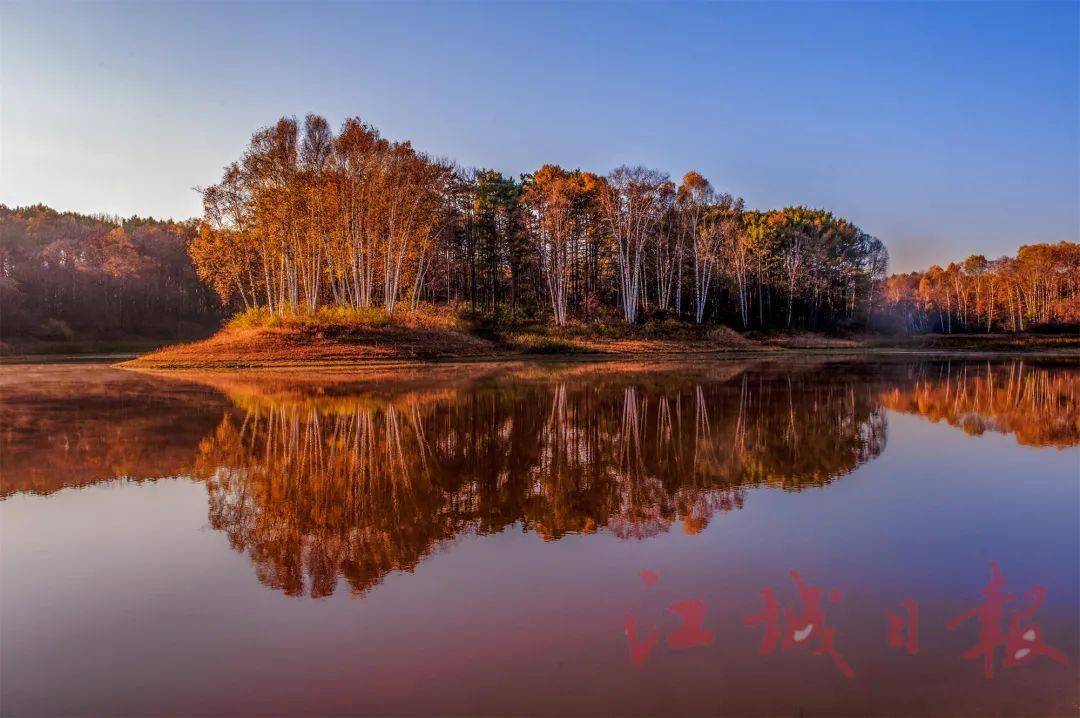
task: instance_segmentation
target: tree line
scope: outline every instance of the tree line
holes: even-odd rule
[[[703,175],[688,171],[679,182],[656,170],[624,165],[604,175],[550,164],[514,179],[492,170],[468,170],[416,150],[409,142],[391,142],[357,118],[347,119],[336,134],[324,118],[310,114],[302,124],[289,117],[255,133],[241,157],[227,167],[220,182],[203,190],[205,215],[190,250],[198,272],[229,306],[281,312],[311,310],[327,305],[394,310],[403,303],[414,309],[422,302],[464,307],[468,312],[508,322],[550,320],[556,324],[601,319],[633,323],[650,316],[679,317],[698,323],[725,322],[744,328],[827,328],[865,324],[884,288],[888,257],[882,242],[828,211],[799,207],[765,211],[748,211],[740,198],[715,189]]]
[[[1080,244],[1062,241],[1056,244],[1042,243],[1021,246],[1015,256],[989,260],[983,255],[973,255],[959,263],[951,263],[945,268],[935,265],[925,271],[893,275],[888,279],[885,290],[886,312],[893,324],[909,331],[950,333],[961,332],[1024,331],[1041,327],[1067,327],[1080,325]]]
[[[58,212],[42,205],[14,209],[0,204],[0,296],[4,337],[32,337],[51,340],[118,338],[136,335],[163,338],[203,334],[220,321],[221,308],[216,296],[199,280],[186,246],[196,233],[196,223],[163,221],[135,217],[127,219]]]
[[[466,169],[382,137],[375,128],[351,117],[335,133],[325,119],[311,114],[301,123],[289,117],[256,132],[240,158],[226,167],[221,181],[202,190],[204,213],[201,219],[179,222],[60,213],[43,206],[0,209],[0,294],[4,336],[54,339],[194,336],[217,324],[224,312],[248,309],[285,313],[335,306],[394,310],[437,304],[501,326],[532,322],[624,322],[676,318],[699,324],[721,323],[747,330],[837,330],[866,328],[942,333],[1014,331],[1080,325],[1080,244],[1070,243],[1023,245],[1015,256],[989,260],[979,254],[949,266],[887,277],[888,255],[882,243],[847,220],[824,210],[798,206],[774,210],[748,210],[740,197],[718,190],[697,171],[678,179],[645,167],[621,166],[604,175],[550,164],[515,178],[493,170]]]

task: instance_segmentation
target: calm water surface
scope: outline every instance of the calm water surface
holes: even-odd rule
[[[787,361],[762,363],[465,365],[420,368],[404,378],[226,374],[161,377],[124,372],[99,364],[0,366],[0,712],[7,714],[376,714],[1075,715],[1080,707],[1080,367],[1053,361]]]

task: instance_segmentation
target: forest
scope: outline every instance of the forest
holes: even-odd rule
[[[772,210],[747,210],[741,198],[715,188],[700,173],[689,171],[679,181],[651,168],[622,166],[605,175],[550,164],[514,179],[492,170],[466,170],[418,151],[408,142],[391,142],[357,118],[346,120],[336,135],[324,118],[312,114],[301,124],[288,117],[256,133],[240,159],[227,167],[221,182],[204,190],[205,216],[191,248],[197,270],[228,305],[272,312],[309,311],[325,305],[394,310],[404,301],[411,310],[423,303],[447,305],[502,325],[545,320],[560,326],[572,321],[638,322],[656,317],[725,324],[743,330],[845,330],[871,328],[917,332],[988,332],[1075,325],[1080,319],[1080,244],[1023,245],[1015,258],[973,257],[944,269],[887,277],[888,255],[882,242],[829,211],[798,206]]]
[[[448,313],[482,326],[509,328],[536,324],[603,329],[653,322],[718,325],[759,332],[981,333],[1071,329],[1080,325],[1080,244],[1066,242],[1022,245],[1014,258],[973,256],[943,268],[888,276],[888,253],[881,241],[830,211],[800,206],[755,211],[693,170],[678,178],[641,166],[621,166],[604,175],[550,164],[515,178],[493,170],[466,169],[419,151],[409,141],[391,141],[357,118],[347,119],[336,133],[321,116],[308,115],[302,123],[288,117],[256,132],[239,158],[226,167],[220,182],[202,189],[204,216],[181,222],[61,213],[40,205],[13,209],[0,205],[0,292],[4,335],[66,340],[120,336],[191,337],[206,333],[228,315],[246,311],[248,318],[296,317],[328,308],[350,310],[357,320],[419,310]]]
[[[42,205],[14,209],[0,204],[0,302],[4,340],[15,337],[54,341],[142,337],[162,339],[205,335],[220,323],[222,309],[215,295],[198,278],[186,247],[196,231],[196,222],[176,223],[137,218],[125,219],[58,212]]]
[[[896,328],[912,332],[966,333],[1003,331],[1020,332],[1043,328],[1080,328],[1080,243],[1059,242],[1020,246],[1016,256],[989,260],[983,255],[973,255],[960,263],[950,263],[947,267],[933,266],[926,271],[892,275],[886,283],[883,312]]]
[[[850,222],[825,210],[796,207],[766,211],[748,211],[739,197],[717,190],[700,174],[688,171],[678,182],[660,171],[624,165],[605,175],[547,164],[516,179],[491,170],[466,170],[418,151],[408,142],[392,142],[358,119],[348,119],[336,134],[323,117],[311,115],[302,124],[288,117],[256,133],[241,158],[227,167],[220,182],[204,190],[205,216],[190,249],[198,272],[229,306],[275,312],[312,311],[325,305],[393,311],[401,305],[442,304],[504,324],[533,321],[567,322],[598,320],[631,323],[654,317],[678,317],[694,323],[721,322],[745,329],[831,328],[864,325],[884,292],[888,255],[882,243]]]

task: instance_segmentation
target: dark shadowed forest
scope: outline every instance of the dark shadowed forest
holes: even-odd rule
[[[0,204],[0,305],[3,339],[19,338],[63,342],[140,337],[162,339],[205,335],[219,324],[221,315],[218,299],[197,277],[186,247],[198,225],[193,221],[180,223],[138,218],[125,219],[58,212],[42,205],[12,209]]]

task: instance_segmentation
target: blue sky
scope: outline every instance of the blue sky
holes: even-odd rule
[[[199,197],[191,188],[216,182],[224,165],[238,156],[253,131],[283,115],[325,114],[334,124],[356,114],[389,136],[466,165],[519,174],[549,162],[604,172],[621,163],[646,164],[677,175],[694,168],[756,208],[801,204],[830,208],[886,241],[898,271],[981,252],[998,257],[1027,242],[1078,240],[1080,211],[1080,3],[693,4],[484,4],[8,3],[0,6],[2,80],[0,201],[12,205],[40,202],[77,211],[183,217],[199,214]]]

